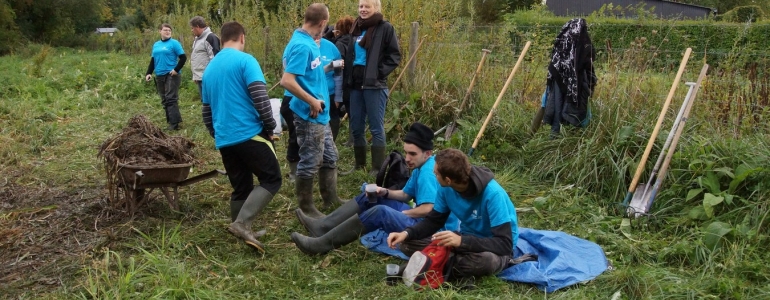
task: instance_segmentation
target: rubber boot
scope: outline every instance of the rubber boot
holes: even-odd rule
[[[330,125],[333,137],[333,141],[337,142],[336,141],[336,139],[338,135],[340,127],[340,119],[330,119],[329,124]]]
[[[245,201],[246,200],[236,200],[234,201],[230,201],[230,202],[231,222],[235,222],[236,219]]]
[[[337,189],[337,173],[336,168],[320,168],[318,173],[319,181],[319,188],[321,196],[323,200],[323,208],[326,212],[327,210],[345,203],[338,198]]]
[[[372,146],[371,148],[372,164],[372,168],[368,175],[373,176],[371,177],[376,177],[384,161],[385,157],[385,146]]]
[[[289,165],[290,171],[288,175],[289,177],[289,182],[290,184],[294,184],[296,177],[297,171],[298,161],[296,162],[289,162]]]
[[[365,227],[356,214],[335,227],[323,236],[316,238],[304,236],[296,232],[291,233],[291,239],[301,251],[309,255],[325,254],[332,250],[357,240],[361,234],[365,231]]]
[[[302,213],[300,209],[295,210],[297,217],[300,222],[307,230],[311,237],[320,237],[324,235],[333,228],[337,226],[349,218],[359,213],[359,206],[357,202],[353,200],[347,202],[323,218],[317,219],[311,218]]]
[[[245,243],[259,251],[264,253],[264,246],[256,238],[262,235],[262,233],[255,237],[255,234],[251,231],[252,224],[257,215],[263,210],[272,199],[273,195],[268,191],[260,186],[254,188],[245,201],[238,214],[235,221],[231,223],[228,229],[232,234],[244,240]]]
[[[353,168],[354,169],[348,170],[350,171],[339,173],[342,175],[348,175],[354,173],[356,170],[364,168],[366,163],[366,146],[358,146],[354,147],[354,152],[355,164]]]
[[[314,204],[313,199],[313,184],[314,178],[305,178],[297,177],[295,183],[295,194],[298,200],[299,207],[304,214],[310,217],[315,218],[320,218],[326,216],[319,211],[318,211]]]

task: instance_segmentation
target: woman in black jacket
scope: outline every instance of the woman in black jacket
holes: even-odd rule
[[[391,24],[383,19],[380,0],[360,0],[358,7],[359,16],[356,20],[351,31],[351,39],[344,55],[345,63],[344,74],[345,89],[349,90],[350,98],[350,105],[348,110],[354,142],[355,169],[363,168],[366,163],[366,149],[365,128],[367,119],[372,138],[371,152],[372,160],[371,176],[375,176],[382,164],[385,156],[385,145],[384,118],[388,95],[387,77],[399,64],[401,56],[395,30]]]

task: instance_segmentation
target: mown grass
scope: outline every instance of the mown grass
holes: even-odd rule
[[[180,189],[180,213],[172,212],[159,197],[132,219],[124,218],[112,231],[111,241],[77,259],[60,261],[61,269],[75,267],[80,272],[64,274],[58,289],[28,291],[22,286],[7,286],[8,296],[25,298],[142,299],[150,298],[359,299],[547,298],[568,299],[612,298],[617,292],[621,299],[694,298],[768,298],[770,273],[763,262],[770,261],[767,249],[768,173],[762,170],[745,180],[733,193],[735,201],[716,206],[713,218],[692,217],[691,210],[702,205],[702,197],[687,198],[689,192],[712,173],[746,164],[756,167],[768,166],[767,132],[747,133],[741,140],[719,135],[718,125],[703,117],[691,119],[666,183],[650,218],[634,220],[633,240],[621,235],[615,204],[621,201],[663,100],[655,95],[667,93],[672,75],[645,70],[629,71],[611,64],[600,65],[593,124],[585,130],[566,130],[562,139],[549,140],[545,128],[532,137],[527,132],[536,97],[542,85],[542,52],[533,52],[533,57],[520,72],[493,119],[472,161],[492,168],[518,208],[535,208],[519,215],[520,226],[539,229],[560,230],[600,244],[615,267],[594,280],[547,295],[530,285],[506,282],[490,277],[479,281],[477,290],[464,292],[445,290],[417,292],[402,286],[385,286],[383,267],[398,260],[372,253],[355,242],[325,256],[309,257],[296,250],[288,236],[292,231],[303,231],[294,214],[293,187],[286,183],[254,225],[268,230],[262,240],[269,249],[264,256],[254,252],[227,233],[229,184],[224,176]],[[142,81],[147,57],[31,46],[28,53],[0,58],[1,73],[0,106],[0,167],[7,181],[30,188],[104,191],[105,178],[96,153],[101,142],[121,129],[133,114],[144,114],[157,124],[164,124],[162,109],[152,86]],[[401,126],[417,119],[438,127],[448,118],[468,78],[452,75],[454,70],[475,68],[476,59],[444,69],[437,57],[426,61],[416,82],[430,89],[415,88],[394,92],[387,123],[391,125],[389,148],[398,149]],[[468,150],[515,59],[498,52],[489,61],[471,108],[462,116],[460,131],[437,148],[453,147]],[[200,120],[198,92],[189,80],[183,80],[179,103],[185,122],[178,133],[194,141],[199,161],[192,174],[221,167],[220,158]],[[708,247],[704,240],[706,227],[716,220],[733,226],[716,248]],[[373,180],[361,172],[340,179],[339,188],[342,198],[352,198],[363,180]],[[351,168],[352,149],[340,147],[340,168]],[[281,165],[287,170],[283,157],[284,141],[277,143]],[[730,180],[720,176],[720,188],[727,189]],[[676,99],[685,96],[681,87]]]

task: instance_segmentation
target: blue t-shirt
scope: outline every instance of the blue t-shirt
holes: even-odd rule
[[[319,46],[315,42],[312,37],[302,30],[297,29],[293,34],[283,53],[283,59],[284,71],[296,75],[296,80],[300,87],[309,94],[314,97],[325,102],[325,107],[322,112],[318,114],[316,118],[310,118],[310,105],[297,97],[292,95],[290,103],[290,109],[302,119],[309,122],[325,125],[329,123],[329,116],[330,102],[327,85],[321,62]]]
[[[424,204],[434,204],[436,200],[438,191],[440,186],[433,171],[434,170],[435,162],[434,156],[430,156],[421,167],[413,170],[411,176],[402,190],[405,193],[415,198],[417,206]],[[458,221],[454,214],[451,214],[442,230],[447,230],[454,231],[458,230]]]
[[[262,132],[263,126],[259,115],[248,92],[248,85],[254,82],[266,83],[262,70],[257,60],[251,55],[232,48],[223,48],[211,61],[203,73],[202,82],[202,103],[211,105],[213,125],[215,132],[215,145],[217,149],[241,143],[252,138]]]
[[[325,66],[329,64],[334,60],[338,60],[342,58],[340,53],[338,49],[335,44],[328,40],[322,37],[320,46],[321,58],[321,66]],[[334,76],[334,71],[333,69],[325,74],[328,90],[328,94],[331,95],[335,94],[335,84],[333,76]]]
[[[177,66],[178,60],[178,56],[185,53],[181,45],[177,40],[171,38],[164,41],[162,40],[155,42],[152,49],[152,56],[154,60],[155,72],[156,76],[160,76],[168,74]],[[180,69],[179,73],[181,73]]]
[[[480,237],[487,238],[492,236],[491,228],[510,222],[512,233],[512,246],[515,247],[518,239],[518,225],[516,212],[512,202],[503,188],[493,179],[487,185],[482,194],[477,196],[472,199],[464,199],[455,190],[450,187],[441,187],[438,193],[438,197],[434,205],[434,210],[441,213],[452,212],[460,221],[460,229],[463,234],[471,234]]]
[[[366,64],[367,55],[366,53],[366,49],[360,46],[360,42],[363,38],[366,32],[366,30],[361,31],[361,36],[355,37],[356,39],[354,44],[355,58],[353,64],[356,65],[365,66]]]

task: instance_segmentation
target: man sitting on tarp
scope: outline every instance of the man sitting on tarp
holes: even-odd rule
[[[300,210],[296,210],[297,217],[312,236],[308,237],[295,232],[291,234],[291,238],[301,251],[309,255],[323,254],[354,241],[362,234],[381,229],[388,233],[403,230],[407,227],[415,224],[432,210],[439,184],[433,172],[434,166],[434,158],[432,154],[434,132],[428,127],[420,123],[413,123],[403,141],[407,167],[414,171],[402,190],[391,190],[381,187],[377,188],[378,199],[376,203],[370,203],[365,193],[361,194],[353,201],[349,201],[325,217],[318,219],[314,219],[306,215]],[[453,217],[447,221],[447,228],[457,229],[457,219]],[[417,202],[414,209],[406,203],[413,199]]]
[[[400,232],[390,233],[387,239],[388,246],[395,249],[396,245],[400,243],[400,249],[408,256],[423,249],[434,240],[440,240],[438,246],[451,246],[454,257],[450,259],[451,273],[456,280],[471,279],[481,276],[497,274],[515,262],[511,260],[518,237],[518,227],[517,216],[514,206],[506,192],[494,179],[494,175],[489,169],[471,165],[466,155],[457,149],[447,149],[439,152],[435,159],[435,174],[441,187],[438,192],[432,211],[420,222]],[[460,220],[460,232],[446,231],[439,231],[452,213]]]
[[[551,55],[551,60],[548,66],[547,89],[545,102],[543,106],[545,108],[544,123],[551,125],[551,134],[555,137],[559,135],[561,124],[570,124],[577,127],[583,127],[587,125],[591,116],[588,99],[593,92],[597,80],[594,70],[593,62],[595,54],[588,31],[586,21],[581,18],[575,18],[566,23],[556,37]]]

